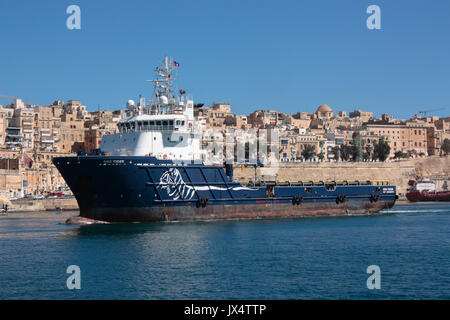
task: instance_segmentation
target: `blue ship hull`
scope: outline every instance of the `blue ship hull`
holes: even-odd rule
[[[106,156],[54,157],[53,162],[74,194],[79,205],[81,217],[97,220],[114,222],[203,220],[290,217],[327,216],[373,214],[393,206],[397,197],[395,185],[374,185],[368,182],[351,184],[331,182],[321,183],[304,183],[266,184],[250,186],[231,181],[222,167],[210,166],[188,162],[178,162],[167,160],[158,160],[152,157]]]

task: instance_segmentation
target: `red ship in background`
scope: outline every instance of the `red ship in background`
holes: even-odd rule
[[[421,180],[417,179],[418,180],[410,180],[407,184],[411,187],[407,190],[406,197],[410,202],[425,201],[450,201],[450,192],[448,189],[447,181],[444,182],[442,191],[436,191],[436,183],[430,180],[424,180],[426,179]]]

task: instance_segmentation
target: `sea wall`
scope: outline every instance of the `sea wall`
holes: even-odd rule
[[[306,181],[337,180],[389,180],[390,183],[397,186],[397,192],[403,197],[408,186],[408,181],[418,176],[426,178],[437,178],[450,179],[450,156],[442,157],[435,156],[424,158],[386,162],[339,162],[341,163],[325,162],[318,163],[312,162],[305,162],[295,163],[283,162],[279,163],[279,168],[257,168],[257,174],[259,178],[265,178],[268,180],[275,175],[278,181],[293,181],[302,180]],[[237,165],[234,170],[234,180],[254,180],[255,171],[252,167],[243,168]],[[443,181],[437,181],[439,188]]]
[[[78,205],[76,200],[73,196],[72,198],[55,199],[29,200],[21,200],[13,201],[11,207],[9,211],[12,212],[37,211],[66,210],[78,210]]]

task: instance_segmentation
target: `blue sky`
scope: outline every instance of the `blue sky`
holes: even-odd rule
[[[0,93],[23,98],[27,103],[47,105],[56,100],[80,99],[92,111],[99,105],[106,109],[122,108],[128,99],[136,99],[139,94],[150,98],[153,88],[144,80],[153,78],[154,67],[168,54],[181,63],[177,85],[193,95],[196,102],[208,105],[213,101],[230,103],[234,113],[247,114],[256,109],[274,109],[287,113],[302,111],[313,112],[322,102],[330,105],[335,111],[360,109],[407,118],[420,110],[446,108],[433,114],[444,116],[450,115],[450,18],[450,2],[446,0],[424,1],[360,1],[356,0],[276,1],[255,0],[125,1],[63,1],[0,0]],[[66,25],[66,9],[71,3],[81,7],[81,30],[67,30]],[[370,30],[366,28],[367,6],[375,4],[381,8],[381,30]],[[8,104],[10,100],[0,98],[0,104]]]

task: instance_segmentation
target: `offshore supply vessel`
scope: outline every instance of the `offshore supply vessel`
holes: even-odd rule
[[[118,123],[118,133],[106,135],[102,138],[99,151],[94,154],[81,153],[76,156],[54,158],[53,162],[74,194],[80,208],[80,217],[90,219],[111,222],[205,220],[314,216],[321,215],[336,215],[371,214],[393,206],[397,197],[396,187],[385,182],[357,181],[286,182],[268,181],[254,181],[243,183],[233,181],[233,164],[209,164],[205,162],[205,154],[201,144],[201,129],[194,117],[194,103],[181,88],[178,95],[174,94],[173,82],[179,63],[166,56],[162,65],[156,68],[156,80],[146,80],[154,83],[154,97],[148,104],[142,96],[136,106],[133,100],[128,100],[126,114]]]

